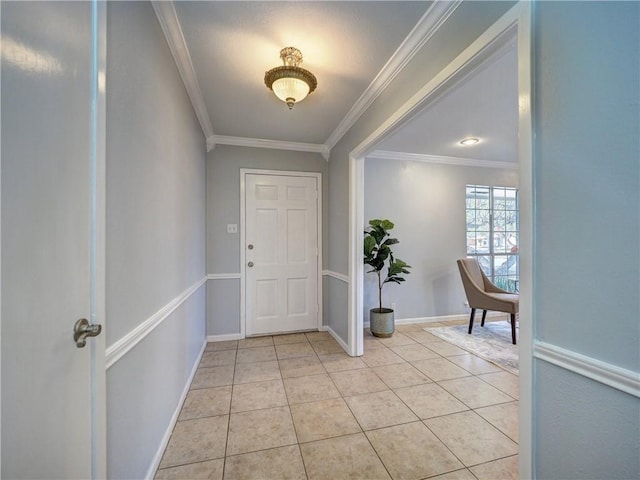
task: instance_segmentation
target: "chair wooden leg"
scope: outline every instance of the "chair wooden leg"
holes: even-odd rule
[[[481,322],[481,326],[483,326],[485,325],[485,321],[487,312],[487,310],[483,310],[482,318]]]
[[[511,324],[512,338],[512,342],[515,346],[516,344],[516,321],[515,314],[512,313],[510,316],[511,318]]]
[[[476,308],[472,308],[471,311],[469,325],[468,333],[471,334],[472,332],[473,325]]]

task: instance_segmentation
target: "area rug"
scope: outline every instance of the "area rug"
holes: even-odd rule
[[[478,324],[474,325],[472,335],[468,335],[468,325],[460,325],[445,327],[428,327],[423,329],[438,337],[497,365],[513,373],[518,374],[519,364],[518,346],[512,344],[511,335],[511,325],[507,322],[485,322],[484,328]],[[519,339],[518,330],[515,331]]]

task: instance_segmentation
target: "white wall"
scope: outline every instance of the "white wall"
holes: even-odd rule
[[[405,276],[406,280],[402,285],[388,284],[383,287],[383,306],[390,307],[391,303],[396,303],[395,318],[399,320],[462,314],[468,313],[469,309],[464,306],[465,296],[456,263],[457,258],[466,257],[466,226],[465,211],[466,185],[471,184],[510,186],[518,187],[518,170],[448,165],[408,161],[377,159],[365,160],[364,216],[366,222],[374,218],[388,218],[396,224],[391,234],[401,242],[393,248],[394,254],[412,266],[411,274]],[[377,278],[375,274],[365,274],[364,295],[364,314],[367,322],[369,309],[377,307],[378,301]]]
[[[536,207],[534,277],[535,337],[534,350],[540,341],[603,363],[605,370],[619,367],[637,375],[640,370],[639,244],[640,194],[639,162],[640,6],[637,2],[538,2],[534,13],[535,43],[534,87],[535,153],[534,163]],[[638,398],[544,361],[536,360],[534,378],[535,468],[538,478],[640,478],[640,402]]]
[[[108,359],[111,347],[189,288],[203,281],[205,274],[205,140],[152,7],[148,2],[110,2],[108,6],[107,87],[107,319],[105,327]],[[108,411],[108,478],[141,478],[145,476],[161,443],[203,345],[205,337],[206,288],[203,284],[160,324],[114,364],[107,371]]]
[[[240,223],[240,169],[245,168],[270,170],[319,172],[323,177],[323,230],[325,238],[323,242],[323,253],[326,259],[326,223],[328,204],[326,180],[328,168],[327,162],[317,153],[313,153],[221,145],[217,145],[207,156],[207,273],[215,275],[240,274],[240,235],[242,227]],[[240,334],[240,278],[208,280],[207,311],[207,334],[211,336],[235,334]],[[238,224],[238,234],[228,234],[226,228],[227,224]]]

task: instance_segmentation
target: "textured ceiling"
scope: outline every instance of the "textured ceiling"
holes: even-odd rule
[[[320,144],[324,143],[430,6],[431,2],[207,2],[174,2],[176,10],[215,135],[221,135]],[[305,57],[302,66],[313,72],[318,80],[318,89],[291,111],[267,89],[263,82],[265,71],[281,64],[278,51],[287,46],[294,46],[300,49]]]
[[[455,87],[433,104],[419,113],[415,117],[377,147],[380,150],[480,160],[516,163],[518,159],[518,139],[517,54],[515,44],[510,44],[489,61],[484,64],[481,69]],[[481,141],[473,146],[463,146],[459,144],[460,140],[467,137],[478,137]]]
[[[325,155],[383,85],[428,28],[457,6],[456,2],[394,1],[291,1],[287,2],[203,1],[177,1],[172,4],[156,1],[154,5],[173,49],[183,50],[178,60],[195,107],[209,143],[253,144],[265,140],[282,144],[306,144]],[[517,163],[517,58],[514,44],[508,46],[436,101],[415,116],[377,146],[378,150],[444,157]],[[313,72],[318,80],[318,89],[290,111],[263,83],[265,71],[280,65],[279,51],[286,46],[296,46],[304,55],[303,66]],[[479,137],[482,141],[474,147],[461,147],[458,141],[467,136]],[[179,27],[172,30],[171,22]]]

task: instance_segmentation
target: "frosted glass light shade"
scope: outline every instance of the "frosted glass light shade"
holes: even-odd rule
[[[280,51],[280,56],[285,65],[273,68],[265,73],[264,81],[266,86],[274,92],[277,97],[288,105],[289,109],[293,108],[294,104],[300,102],[316,89],[317,85],[317,79],[311,72],[299,66],[302,61],[302,53],[294,47],[286,47]]]
[[[310,89],[309,85],[301,79],[288,77],[289,78],[281,78],[275,81],[272,86],[273,91],[277,97],[283,101],[288,103],[291,98],[294,103],[302,101],[308,94]]]

